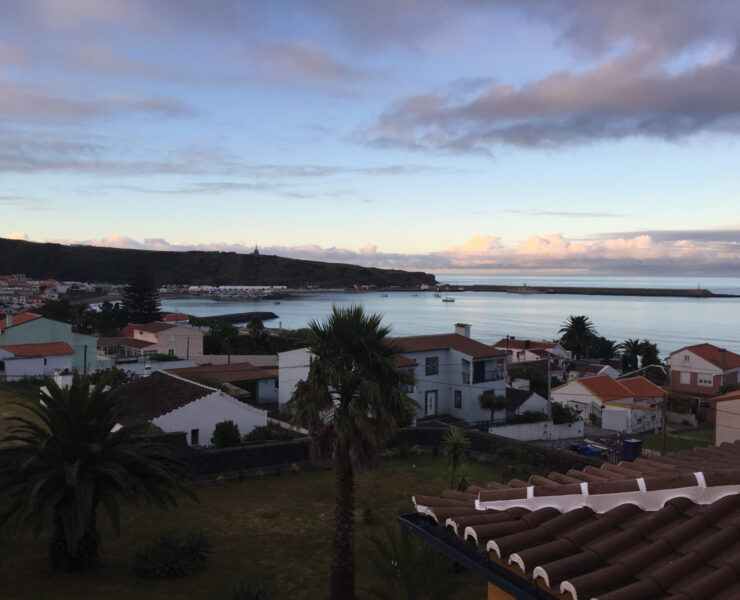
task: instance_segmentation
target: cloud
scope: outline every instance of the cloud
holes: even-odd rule
[[[530,270],[571,271],[600,274],[717,275],[736,273],[740,265],[740,244],[733,242],[713,242],[657,241],[646,234],[632,234],[608,239],[572,240],[559,233],[532,235],[512,246],[503,245],[499,237],[487,235],[476,236],[457,246],[430,253],[389,253],[380,251],[376,245],[369,244],[357,249],[326,247],[314,244],[292,246],[278,245],[259,245],[261,253],[302,259],[355,264],[366,266],[436,272],[454,269],[469,269],[525,272]],[[254,249],[254,242],[195,244],[168,241],[160,238],[140,241],[122,234],[114,234],[98,240],[46,240],[60,243],[143,249],[180,251],[197,250],[249,253]]]
[[[503,212],[515,214],[519,214],[537,216],[550,216],[572,218],[607,218],[622,217],[626,215],[625,214],[605,212],[592,212],[570,211],[557,211],[534,209],[523,210],[521,209],[503,209]]]
[[[185,116],[195,114],[195,110],[177,99],[159,96],[140,96],[132,94],[118,94],[88,98],[76,98],[63,95],[47,86],[36,85],[14,80],[0,73],[0,121],[32,121],[79,120],[126,113],[144,113],[160,116]]]
[[[331,82],[354,82],[367,77],[367,73],[362,70],[332,58],[326,51],[313,42],[308,40],[292,42],[270,44],[250,56],[256,72],[261,78],[289,82],[294,82],[298,80],[309,80]]]
[[[16,240],[20,240],[29,241],[29,238],[27,234],[23,232],[12,232],[5,236],[7,239]]]
[[[21,47],[3,42],[0,42],[0,65],[4,64],[11,66],[25,66],[30,62],[26,52]]]

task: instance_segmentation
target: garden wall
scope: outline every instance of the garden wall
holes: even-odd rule
[[[171,447],[193,471],[199,477],[239,471],[249,471],[310,461],[309,438],[260,444],[248,444],[226,449],[194,449],[187,445],[186,433],[171,433],[152,437],[151,439],[165,443]],[[471,450],[477,453],[489,455],[496,460],[517,462],[551,470],[564,472],[572,468],[581,469],[589,465],[600,465],[601,461],[571,452],[533,445],[496,435],[475,431],[466,431],[471,440]],[[441,445],[441,437],[448,428],[406,428],[397,431],[387,445],[391,449],[403,445],[412,446],[433,447]]]

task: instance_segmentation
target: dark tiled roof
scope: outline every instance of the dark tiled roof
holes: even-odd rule
[[[508,485],[494,482],[483,488],[471,487],[465,492],[445,491],[439,496],[414,496],[416,510],[492,555],[493,559],[509,565],[523,576],[539,580],[553,592],[578,600],[731,600],[740,596],[740,442],[627,462],[550,474],[547,478],[533,475],[528,482],[513,479]]]
[[[682,351],[687,350],[720,368],[725,369],[732,369],[740,367],[740,355],[713,345],[708,343],[703,343],[698,345],[688,346],[680,349],[676,351],[672,352],[670,356]]]
[[[123,425],[149,421],[211,394],[216,390],[163,372],[155,372],[146,377],[141,377],[119,388],[114,392],[117,406],[123,411],[122,420]]]
[[[532,350],[536,349],[543,350],[549,350],[555,348],[558,344],[554,342],[538,341],[511,338],[507,339],[503,338],[491,346],[498,348],[508,348],[510,350],[526,350],[524,349]]]
[[[259,368],[247,362],[243,362],[224,365],[204,365],[200,366],[175,369],[167,369],[167,372],[177,375],[185,377],[189,375],[201,375],[217,381],[220,383],[229,383],[243,381],[248,381],[266,379],[274,379],[277,375],[277,369],[269,369]]]
[[[506,356],[505,352],[486,345],[478,341],[459,334],[443,334],[393,338],[392,341],[402,348],[403,352],[408,353],[438,350],[454,349],[473,358],[488,358]]]
[[[515,411],[519,409],[534,393],[532,390],[523,390],[507,387],[506,390],[506,396],[508,403],[508,410]]]
[[[157,333],[169,329],[176,327],[177,325],[173,323],[155,322],[145,324],[137,325],[136,324],[135,329],[136,329],[151,333]]]
[[[150,346],[157,345],[153,342],[129,337],[113,337],[111,338],[99,338],[97,341],[97,348],[103,348],[107,347],[120,346],[137,349],[141,349]]]

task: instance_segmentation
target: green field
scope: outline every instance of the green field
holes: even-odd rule
[[[244,483],[230,482],[197,488],[199,503],[184,501],[177,509],[167,512],[142,508],[123,511],[121,537],[115,537],[104,518],[99,519],[102,534],[101,565],[91,572],[70,575],[53,572],[47,564],[47,539],[43,537],[35,541],[29,537],[18,540],[0,536],[0,577],[3,599],[132,599],[218,599],[230,586],[250,576],[264,575],[276,589],[277,598],[314,599],[327,597],[334,493],[332,472],[320,469],[291,474],[267,475],[263,481],[250,476]],[[448,466],[442,457],[412,455],[381,460],[378,470],[362,473],[357,480],[357,575],[358,597],[365,598],[378,581],[367,555],[371,537],[383,535],[382,523],[393,523],[396,514],[412,512],[412,493],[437,494],[446,487],[449,476]],[[145,580],[133,572],[135,554],[161,533],[183,534],[189,527],[202,527],[213,535],[215,551],[205,570],[187,577],[164,580]],[[458,599],[486,598],[486,582],[480,577],[465,571],[448,574],[459,582]],[[470,483],[481,484],[501,477],[491,465],[472,461],[465,467]],[[366,525],[361,518],[362,511],[369,505],[377,516],[378,524]]]
[[[666,434],[666,452],[675,452],[685,449],[691,450],[698,446],[705,446],[714,444],[714,428],[704,428],[700,429],[680,432],[679,436]],[[657,434],[651,434],[640,437],[643,441],[643,447],[652,450],[660,451],[661,447],[661,436]]]

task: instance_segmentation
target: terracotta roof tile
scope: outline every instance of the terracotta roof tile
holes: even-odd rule
[[[586,377],[575,380],[592,392],[603,401],[614,401],[632,397],[631,391],[612,377],[607,375],[599,375],[601,376]]]
[[[98,338],[97,343],[97,348],[101,348],[119,346],[137,349],[142,349],[151,346],[156,345],[156,343],[145,340],[138,339],[130,337],[114,337],[110,338]]]
[[[434,516],[440,526],[450,526],[459,537],[474,542],[481,551],[489,550],[520,570],[523,577],[539,579],[552,591],[580,599],[619,600],[727,600],[740,597],[740,574],[740,442],[611,465],[543,477],[532,476],[524,489],[519,481],[473,489],[478,499],[471,508],[465,494],[445,493],[444,497],[421,496],[413,498],[419,512]]]
[[[452,349],[456,350],[473,358],[483,358],[502,357],[506,355],[505,351],[496,349],[471,338],[466,337],[462,335],[453,333],[451,334],[445,334],[405,337],[393,338],[392,341],[402,348],[402,352],[406,353]]]
[[[40,318],[41,318],[41,315],[29,312],[18,314],[12,317],[12,326],[14,326]],[[0,330],[8,328],[7,321],[7,317],[0,321]]]
[[[637,376],[618,380],[618,382],[630,391],[636,401],[643,401],[654,398],[663,398],[664,390],[647,379],[641,376]]]
[[[679,352],[687,350],[693,353],[716,366],[726,370],[740,367],[740,355],[713,345],[708,343],[704,343],[685,347],[671,353],[670,357]]]
[[[11,353],[17,357],[28,358],[50,356],[71,355],[76,354],[74,350],[67,342],[52,342],[48,343],[40,343],[24,344],[6,345],[0,346],[1,349]]]

